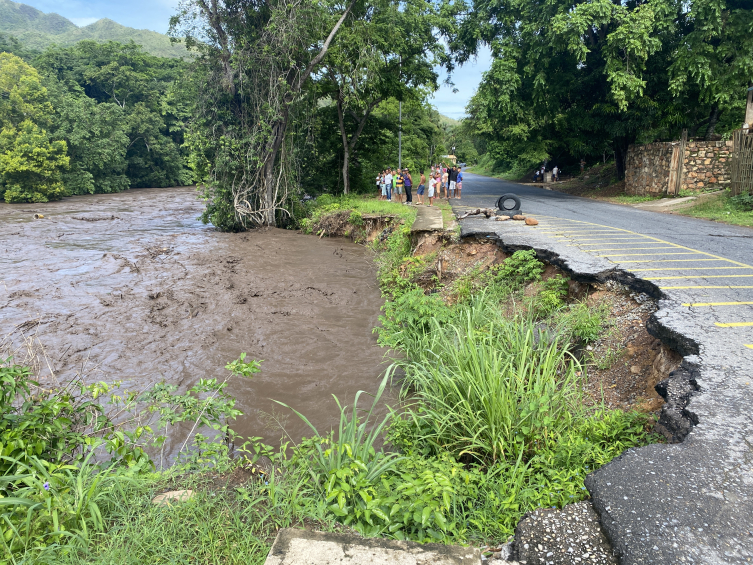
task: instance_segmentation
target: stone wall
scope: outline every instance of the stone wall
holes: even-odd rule
[[[690,140],[686,144],[683,160],[683,173],[681,190],[699,191],[725,187],[730,181],[730,155],[733,149],[733,141],[694,141]],[[659,196],[667,193],[673,149],[681,144],[677,142],[660,142],[643,145],[631,145],[628,151],[626,165],[626,193],[633,195],[644,195]]]
[[[658,142],[644,145],[631,145],[628,150],[626,160],[625,179],[626,185],[625,189],[627,194],[640,196],[666,194],[672,153],[672,145],[679,145],[679,142],[671,143]]]
[[[706,190],[710,188],[723,188],[730,183],[730,156],[733,150],[733,140],[728,141],[688,141],[685,152],[682,189],[689,190]]]

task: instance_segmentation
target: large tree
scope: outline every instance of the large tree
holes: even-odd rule
[[[53,112],[47,90],[43,85],[37,71],[18,57],[8,53],[0,53],[0,193],[7,202],[44,202],[61,198],[65,193],[62,181],[62,171],[68,167],[67,147],[64,141],[51,141],[45,128],[52,122]]]
[[[285,214],[295,185],[292,175],[294,165],[286,148],[289,125],[302,92],[314,71],[318,69],[336,35],[353,8],[356,0],[322,2],[309,0],[185,0],[171,23],[171,34],[185,38],[189,47],[198,50],[197,69],[202,81],[199,88],[199,109],[190,144],[194,152],[193,162],[202,177],[209,203],[204,219],[223,229],[237,229],[250,225],[275,225],[277,212]]]
[[[401,100],[425,94],[424,88],[435,90],[437,86],[437,76],[433,66],[443,58],[443,49],[433,28],[436,19],[433,5],[425,0],[382,0],[362,7],[362,13],[354,12],[352,21],[345,24],[324,61],[324,70],[319,85],[324,94],[334,98],[342,143],[343,155],[342,175],[344,194],[350,191],[350,162],[367,121],[376,107],[383,101],[391,97]]]
[[[753,76],[753,42],[749,33],[751,22],[750,0],[657,0],[620,2],[608,0],[553,1],[542,5],[519,0],[502,3],[495,0],[472,0],[467,4],[447,6],[455,16],[455,26],[446,28],[458,61],[466,61],[484,41],[490,45],[496,58],[468,109],[479,134],[486,136],[490,151],[501,160],[525,166],[563,154],[573,158],[614,153],[619,178],[623,176],[628,144],[675,137],[684,126],[694,134],[700,130],[710,137],[724,109],[742,104],[744,89]]]

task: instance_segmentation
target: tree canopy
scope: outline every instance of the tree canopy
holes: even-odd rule
[[[490,154],[511,166],[527,167],[549,159],[578,160],[583,157],[614,153],[619,176],[623,175],[627,148],[630,143],[676,138],[683,127],[710,138],[721,124],[725,133],[740,125],[745,92],[753,76],[753,12],[750,0],[660,0],[638,1],[587,0],[574,3],[557,0],[543,4],[523,0],[501,3],[496,0],[472,0],[451,5],[454,26],[447,29],[457,61],[465,61],[475,53],[483,42],[491,46],[495,59],[467,109],[475,132],[485,139]]]

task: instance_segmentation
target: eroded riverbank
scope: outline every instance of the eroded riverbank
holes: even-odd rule
[[[263,361],[262,372],[247,381],[233,380],[229,389],[244,414],[234,427],[242,436],[261,435],[272,442],[282,435],[268,415],[282,411],[271,399],[280,400],[301,411],[322,431],[336,422],[339,415],[330,394],[351,400],[357,390],[375,391],[384,368],[382,351],[372,333],[383,301],[378,287],[371,252],[362,246],[274,229],[235,234],[220,233],[196,220],[203,206],[192,188],[133,190],[119,194],[69,198],[61,202],[36,205],[0,205],[0,241],[3,271],[0,304],[0,319],[6,349],[16,349],[33,335],[45,349],[41,372],[44,382],[65,381],[82,372],[88,381],[124,381],[129,389],[140,390],[161,380],[187,387],[201,378],[225,377],[224,365],[242,352]],[[286,430],[296,439],[308,431],[297,418],[286,417]],[[44,214],[44,219],[34,220],[34,213]]]

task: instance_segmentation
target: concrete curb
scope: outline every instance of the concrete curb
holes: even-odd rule
[[[426,565],[475,565],[481,562],[481,554],[477,548],[444,545],[440,544],[423,544],[377,538],[363,538],[349,534],[316,532],[291,528],[280,530],[264,565]]]

